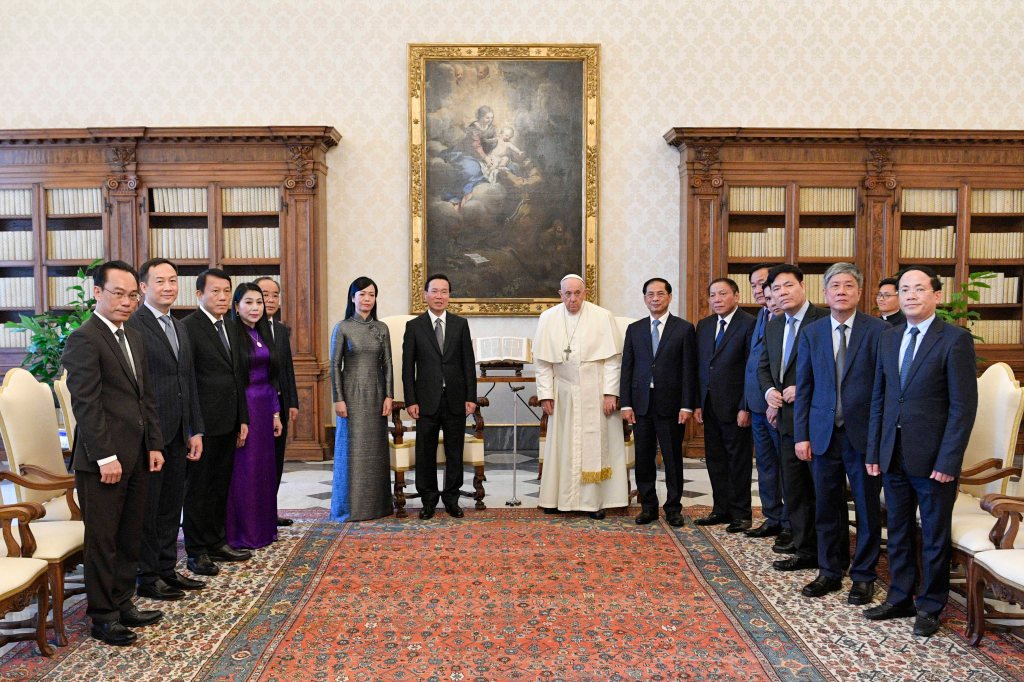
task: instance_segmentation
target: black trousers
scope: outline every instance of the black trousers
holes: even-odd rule
[[[186,552],[189,557],[195,557],[219,548],[226,544],[225,525],[227,498],[231,480],[236,442],[236,433],[226,435],[204,436],[204,450],[199,462],[187,462],[183,525]]]
[[[647,415],[636,415],[636,422],[633,428],[636,454],[635,471],[639,502],[644,510],[654,512],[658,507],[656,484],[657,469],[656,462],[657,448],[660,444],[664,464],[667,495],[664,505],[665,514],[681,512],[682,508],[681,500],[683,485],[682,441],[685,427],[678,423],[678,415],[668,417],[658,416],[652,405]]]
[[[710,399],[706,399],[703,415],[706,463],[713,494],[713,513],[724,514],[735,520],[750,520],[752,516],[751,501],[751,488],[753,465],[752,437],[750,428],[741,428],[736,423],[736,415],[716,415]]]
[[[815,521],[816,500],[813,479],[809,464],[796,458],[794,438],[793,434],[782,434],[780,439],[781,443],[781,463],[783,490],[783,495],[788,512],[797,556],[803,559],[817,559],[817,539]]]
[[[455,414],[448,410],[447,401],[442,393],[439,411],[432,415],[421,414],[416,427],[416,451],[415,485],[425,508],[435,508],[439,498],[446,505],[455,505],[458,501],[463,480],[463,454],[466,416],[464,411]],[[442,431],[444,435],[444,449],[446,462],[444,485],[443,489],[439,494],[437,480],[437,454],[438,436]]]
[[[276,490],[279,491],[280,485],[282,480],[287,442],[289,423],[287,419],[287,412],[282,410],[281,414],[282,418],[282,431],[280,436],[275,437]]]
[[[117,484],[101,483],[99,472],[76,471],[75,476],[84,522],[84,576],[87,599],[87,615],[96,623],[114,622],[119,619],[121,610],[129,606],[134,595],[150,472],[147,453],[140,452],[138,461],[129,474],[124,474]]]
[[[153,583],[158,577],[173,574],[177,561],[177,540],[185,493],[187,446],[180,432],[173,442],[165,446],[162,471],[150,473],[144,520],[138,579],[139,584]]]

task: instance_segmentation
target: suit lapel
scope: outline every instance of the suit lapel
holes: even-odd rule
[[[438,355],[443,357],[443,350],[438,344],[429,313],[423,313],[422,317],[426,335],[429,339],[430,345],[437,351]],[[447,334],[449,330],[446,327],[445,332],[445,337],[447,340]],[[450,322],[450,318],[446,314],[447,322]]]
[[[165,333],[163,326],[149,308],[145,308],[139,312],[144,324],[157,336],[172,358],[174,358],[174,353]],[[175,331],[179,339],[179,348],[181,336],[175,325]],[[172,317],[172,325],[174,324]]]
[[[856,354],[866,334],[866,328],[864,324],[854,324],[851,330],[845,358],[845,364],[842,370],[841,376],[844,381],[847,373],[852,364],[852,360]],[[855,313],[854,318],[860,315]],[[831,331],[831,322],[828,327]]]
[[[139,387],[136,372],[132,371],[127,358],[121,348],[116,338],[104,322],[97,317],[93,316],[94,323],[97,330],[117,359],[126,375],[137,391]],[[135,348],[131,348],[132,353],[136,366],[136,371],[140,371],[138,367],[137,353]],[[127,342],[128,336],[126,331],[125,336]]]
[[[916,374],[926,356],[932,349],[945,332],[945,325],[940,318],[936,317],[931,324],[927,332],[921,340],[917,349],[915,352],[906,384],[907,387],[913,382]],[[899,345],[897,348],[897,355],[899,352]],[[900,341],[902,342],[902,335],[900,335]]]
[[[720,325],[720,319],[716,314],[714,322],[712,337],[712,358],[716,357],[719,351],[726,346],[727,343],[734,333],[737,321],[738,309],[733,314],[732,320],[727,323],[726,328],[721,341],[716,348],[714,345],[714,339],[717,334],[717,330]]]
[[[671,336],[676,328],[676,324],[673,323],[676,316],[668,315],[663,322],[663,329],[659,337],[659,343],[658,352],[652,355],[652,359],[656,359],[660,353],[666,342]],[[650,338],[648,341],[648,346],[653,350],[653,344]],[[648,317],[648,329],[651,326],[650,317]]]

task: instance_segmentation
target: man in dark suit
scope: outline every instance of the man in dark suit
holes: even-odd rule
[[[880,318],[894,327],[904,324],[906,319],[899,306],[899,300],[897,290],[898,280],[894,277],[882,279],[879,283],[876,295],[876,305],[879,311]]]
[[[957,496],[957,481],[977,411],[976,359],[973,340],[968,330],[944,322],[935,312],[941,297],[941,280],[928,266],[910,266],[898,278],[900,303],[907,324],[884,331],[880,338],[872,399],[866,463],[868,475],[882,476],[887,509],[890,586],[885,602],[863,613],[870,620],[916,616],[914,635],[931,637],[939,628],[939,616],[948,601],[952,509]],[[920,514],[920,580],[915,601],[914,588],[918,572],[915,536],[917,510]]]
[[[177,573],[177,539],[184,499],[186,464],[201,458],[203,423],[199,411],[198,396],[189,340],[184,324],[170,315],[170,309],[178,295],[177,267],[167,259],[153,259],[143,263],[139,272],[144,300],[125,325],[139,332],[145,342],[150,378],[163,437],[164,466],[161,471],[150,475],[137,591],[140,596],[164,600],[176,600],[185,597],[184,590],[202,589],[204,583]]]
[[[475,411],[477,398],[475,360],[468,322],[463,318],[447,311],[451,290],[447,275],[435,274],[428,277],[424,286],[424,297],[429,310],[407,323],[403,341],[403,386],[409,415],[417,421],[415,484],[423,502],[420,519],[431,519],[439,497],[451,517],[460,518],[465,515],[458,503],[463,477],[463,452],[466,417]],[[439,493],[437,485],[437,452],[438,436],[443,430],[446,466],[444,489]]]
[[[795,556],[773,562],[774,569],[786,571],[818,567],[816,533],[814,524],[815,494],[808,462],[797,457],[794,438],[793,405],[796,398],[796,373],[799,339],[806,325],[814,320],[828,315],[827,311],[809,304],[803,282],[803,272],[792,264],[780,264],[770,269],[766,281],[777,304],[785,313],[770,320],[765,333],[765,343],[758,370],[759,381],[768,405],[767,417],[777,424],[780,436],[783,490],[792,530],[792,542],[788,545],[776,545],[773,549],[780,553],[791,553]]]
[[[73,463],[85,528],[84,569],[88,614],[92,621],[91,636],[109,645],[130,645],[138,637],[129,627],[152,624],[162,617],[162,611],[139,611],[130,599],[134,596],[149,476],[163,467],[163,440],[155,407],[142,335],[124,326],[139,299],[137,274],[127,263],[112,260],[95,269],[93,295],[97,302],[93,316],[69,336],[61,361],[66,369],[77,427]]]
[[[695,411],[696,420],[704,425],[705,457],[713,492],[713,509],[709,515],[696,520],[697,525],[728,524],[726,531],[732,533],[743,532],[751,528],[752,444],[750,430],[750,415],[744,396],[744,373],[756,319],[739,308],[739,288],[736,282],[728,278],[720,278],[710,282],[709,301],[713,314],[700,320],[696,329],[698,360],[698,407]]]
[[[751,415],[751,428],[758,474],[758,490],[765,521],[757,527],[746,531],[746,536],[759,538],[779,536],[782,545],[791,542],[788,515],[785,508],[782,491],[779,435],[777,429],[766,418],[767,406],[758,378],[758,368],[764,344],[764,330],[772,315],[765,297],[764,287],[771,264],[760,264],[753,267],[749,276],[751,287],[756,303],[762,307],[758,312],[751,342],[751,348],[746,362],[744,378],[744,396]]]
[[[226,323],[225,316],[231,305],[232,288],[229,276],[223,270],[209,269],[199,274],[196,281],[199,308],[184,319],[195,368],[201,416],[205,427],[203,434],[204,454],[198,461],[188,463],[183,524],[188,570],[201,575],[216,575],[219,569],[214,561],[243,561],[252,557],[249,550],[232,548],[226,543],[225,526],[227,498],[232,474],[235,449],[247,435],[248,411],[244,388],[245,383],[239,368],[238,353],[244,352],[243,340],[234,333],[235,325]]]
[[[810,461],[816,500],[815,521],[817,537],[819,575],[801,591],[806,597],[820,597],[840,589],[848,567],[853,584],[847,599],[849,604],[866,605],[873,599],[880,542],[880,486],[877,478],[868,476],[864,466],[877,345],[880,334],[889,327],[883,320],[857,312],[863,284],[863,275],[855,265],[841,262],[829,267],[824,276],[825,297],[831,312],[830,316],[807,324],[799,339],[794,410],[794,437],[796,454],[801,460]],[[857,525],[856,548],[851,566],[847,497],[847,478],[855,505]]]
[[[634,427],[636,451],[636,476],[638,495],[642,510],[635,520],[637,524],[646,524],[658,519],[657,476],[656,454],[659,444],[663,455],[667,493],[664,507],[668,523],[674,527],[683,526],[682,507],[683,472],[682,443],[685,425],[695,407],[696,377],[696,339],[693,324],[668,312],[672,297],[672,286],[666,279],[652,278],[643,285],[644,301],[651,315],[629,325],[626,332],[621,365],[620,394],[622,417]]]
[[[277,357],[280,376],[280,388],[278,396],[282,418],[282,429],[280,435],[275,436],[276,478],[278,492],[282,478],[289,427],[298,417],[298,400],[293,360],[290,339],[290,328],[274,318],[280,310],[280,286],[272,277],[259,277],[255,282],[263,292],[266,314]],[[292,519],[278,517],[277,526],[292,526]]]

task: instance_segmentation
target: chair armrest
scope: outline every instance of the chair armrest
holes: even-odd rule
[[[539,438],[545,438],[546,436],[548,419],[548,415],[542,412],[539,425]],[[527,404],[531,407],[539,407],[542,405],[535,394],[528,399]]]
[[[23,464],[20,468],[22,475],[30,475],[44,480],[53,481],[65,481],[69,479],[74,483],[74,476],[66,471],[58,473],[49,470],[34,464]]]
[[[990,458],[980,462],[969,468],[962,469],[960,474],[961,478],[973,476],[990,469],[997,469],[1001,467],[1003,462],[994,458]]]
[[[472,415],[475,427],[474,432],[474,438],[483,439],[484,435],[485,423],[482,415],[481,408],[490,406],[489,399],[486,397],[479,397],[474,411]]]
[[[406,404],[402,401],[393,400],[391,413],[393,426],[392,431],[393,441],[395,445],[403,445],[405,428],[401,418],[401,413]]]
[[[999,549],[1010,549],[1014,547],[1015,542],[1024,509],[1024,498],[997,494],[985,495],[981,502],[981,507],[998,518],[989,535],[989,540]]]
[[[981,508],[995,516],[1008,512],[1024,513],[1024,497],[1019,497],[996,493],[992,493],[983,497],[980,504]]]
[[[0,526],[2,526],[2,536],[6,546],[7,556],[12,557],[31,557],[36,550],[37,544],[30,528],[30,520],[41,518],[45,515],[45,510],[40,504],[31,502],[0,506]],[[18,528],[20,543],[14,540],[12,525],[14,520],[18,521]]]
[[[1022,470],[1018,467],[1007,467],[996,469],[982,476],[974,475],[966,475],[962,471],[959,480],[959,484],[964,485],[981,485],[989,483],[1005,478],[1021,474]],[[971,469],[978,469],[976,467]]]
[[[76,482],[74,476],[69,475],[59,476],[39,467],[32,465],[22,465],[22,471],[42,476],[44,480],[39,480],[17,475],[11,472],[0,472],[0,481],[9,480],[13,483],[32,490],[49,491],[65,490],[65,497],[71,516],[71,520],[82,520],[81,510],[74,499],[74,493]]]

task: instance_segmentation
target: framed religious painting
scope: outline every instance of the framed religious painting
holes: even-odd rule
[[[599,112],[599,46],[590,44],[520,45],[461,45],[413,44],[409,46],[409,118],[411,178],[411,309],[418,313],[426,309],[422,294],[425,276],[442,271],[452,280],[452,310],[471,315],[534,315],[559,302],[557,291],[561,276],[575,272],[586,278],[589,300],[597,300]]]

